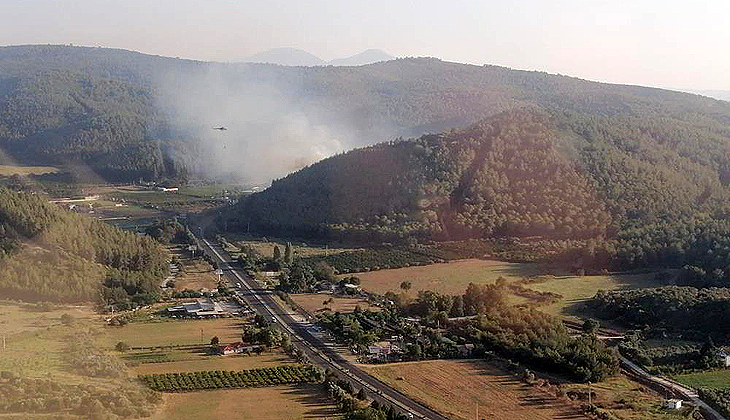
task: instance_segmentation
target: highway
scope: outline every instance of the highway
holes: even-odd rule
[[[376,399],[381,403],[391,404],[397,409],[410,417],[435,420],[448,420],[448,418],[420,404],[371,376],[342,357],[336,350],[329,347],[310,332],[308,324],[298,321],[285,311],[274,301],[274,297],[271,291],[260,287],[258,283],[244,272],[218,244],[212,243],[203,237],[199,237],[200,243],[204,251],[216,261],[228,281],[256,312],[264,316],[271,324],[278,325],[290,335],[293,343],[303,350],[309,359],[314,365],[331,371],[339,377],[351,381],[355,389],[365,388],[369,396]]]

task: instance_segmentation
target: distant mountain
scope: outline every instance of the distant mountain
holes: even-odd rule
[[[412,137],[466,126],[502,112],[520,108],[552,109],[584,116],[635,120],[647,125],[635,134],[627,134],[623,145],[642,137],[644,132],[672,127],[661,147],[678,153],[686,160],[704,165],[710,162],[721,181],[730,183],[730,104],[697,95],[645,87],[599,83],[566,76],[487,65],[480,66],[448,62],[433,58],[403,58],[357,67],[316,66],[300,67],[247,63],[228,64],[175,59],[115,49],[38,45],[0,47],[0,153],[19,163],[87,166],[104,179],[122,181],[185,176],[186,172],[222,168],[230,171],[246,169],[245,176],[254,173],[264,182],[345,149],[360,147],[400,137]],[[687,133],[698,136],[707,146],[672,139]],[[230,129],[223,133],[210,128],[222,124]],[[652,150],[639,143],[636,150]],[[243,152],[233,157],[237,144]],[[719,149],[708,157],[709,148]]]
[[[244,62],[259,63],[276,64],[288,66],[314,66],[327,64],[326,62],[318,57],[306,51],[299,49],[285,47],[283,48],[276,48],[264,51],[250,56],[243,60]]]
[[[701,95],[711,97],[717,99],[726,101],[730,101],[730,90],[701,90],[699,91],[695,91],[693,92]]]
[[[243,62],[250,63],[260,63],[275,64],[287,66],[319,66],[323,65],[342,66],[358,66],[370,64],[383,61],[388,61],[396,58],[381,50],[375,49],[369,49],[358,54],[344,58],[334,59],[328,62],[306,51],[299,49],[285,47],[272,49],[255,54],[244,59]]]
[[[383,61],[387,61],[395,59],[395,57],[381,50],[375,49],[369,49],[361,53],[345,58],[331,60],[327,64],[335,66],[358,66],[370,64]]]

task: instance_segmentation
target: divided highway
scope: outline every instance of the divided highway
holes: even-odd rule
[[[435,420],[448,420],[448,418],[416,402],[394,389],[376,379],[345,359],[333,349],[326,345],[309,331],[308,325],[296,320],[276,303],[271,291],[260,287],[256,281],[248,276],[243,270],[239,269],[229,255],[217,244],[212,243],[201,236],[200,243],[206,253],[216,260],[229,283],[234,286],[240,296],[246,300],[257,313],[262,314],[271,324],[277,324],[289,333],[294,344],[304,351],[313,364],[324,369],[328,369],[336,374],[341,378],[351,381],[354,385],[365,388],[370,396],[378,400],[392,405],[410,417]]]

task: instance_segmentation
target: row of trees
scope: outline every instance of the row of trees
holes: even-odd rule
[[[182,392],[208,389],[257,387],[290,384],[315,383],[322,380],[322,374],[311,365],[287,365],[268,368],[260,368],[238,371],[207,371],[188,373],[172,373],[141,375],[139,379],[153,390],[165,392]]]
[[[694,336],[701,339],[711,334],[718,338],[730,337],[730,326],[717,320],[727,319],[730,314],[730,288],[712,288],[700,289],[692,287],[668,286],[666,287],[619,291],[599,291],[589,302],[589,306],[597,316],[607,319],[611,319],[634,328],[650,328],[681,332],[687,337]]]

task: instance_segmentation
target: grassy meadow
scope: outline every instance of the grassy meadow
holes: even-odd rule
[[[12,165],[0,165],[0,176],[24,175],[40,175],[59,172],[58,168],[53,167],[49,166],[34,166]]]

